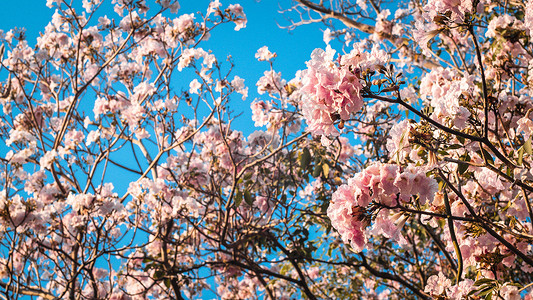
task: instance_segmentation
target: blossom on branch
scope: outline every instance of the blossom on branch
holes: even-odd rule
[[[383,235],[403,243],[404,239],[400,232],[405,220],[394,215],[394,208],[402,204],[418,200],[422,205],[433,198],[438,188],[436,180],[426,176],[424,168],[416,167],[409,167],[402,171],[398,165],[375,163],[349,179],[347,184],[341,185],[333,194],[327,213],[332,225],[339,233],[344,242],[350,245],[355,252],[361,252],[372,235]],[[378,211],[378,216],[372,224],[373,209]]]

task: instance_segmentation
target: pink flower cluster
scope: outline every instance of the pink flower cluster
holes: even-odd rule
[[[367,214],[366,209],[371,202],[388,207],[395,207],[399,201],[406,203],[410,201],[412,197],[418,195],[419,203],[424,204],[428,200],[432,200],[438,188],[437,181],[426,176],[424,168],[416,167],[409,167],[402,172],[398,165],[377,163],[370,166],[350,179],[333,194],[327,213],[332,225],[340,234],[343,242],[350,244],[354,251],[359,252],[363,250],[369,236],[375,234],[383,235],[401,242],[403,238],[399,232],[405,220],[397,215],[393,210],[382,208],[370,229],[366,229],[370,225],[370,218]]]
[[[311,60],[307,62],[308,69],[304,71],[302,76],[304,97],[302,110],[305,118],[308,123],[310,131],[317,135],[338,136],[338,132],[333,124],[337,119],[348,120],[351,114],[361,109],[363,103],[360,94],[362,87],[359,74],[359,66],[354,65],[349,63],[345,64],[339,63],[334,61],[335,50],[328,47],[325,52],[323,49],[315,49],[311,55]]]
[[[525,12],[524,23],[526,29],[530,36],[533,37],[533,2],[532,0],[528,0],[525,7]]]
[[[258,61],[269,61],[276,57],[276,53],[274,53],[270,52],[267,46],[264,46],[257,50],[255,57]]]
[[[227,9],[232,16],[233,16],[233,20],[235,24],[235,28],[234,29],[235,31],[239,31],[241,29],[246,27],[247,22],[247,18],[245,14],[241,5],[239,4],[230,4]]]
[[[464,21],[465,15],[474,11],[473,2],[470,0],[429,0],[427,4],[423,8],[428,15],[425,19],[432,20],[436,15],[441,14],[451,13],[450,18],[451,21],[457,23]]]
[[[470,98],[477,93],[474,76],[470,75],[463,76],[453,69],[445,69],[440,67],[433,70],[422,78],[420,86],[420,93],[423,100],[429,99],[431,105],[434,109],[431,117],[436,121],[453,125],[460,129],[464,129],[467,125],[467,121],[471,114],[468,109],[461,105],[461,98]]]

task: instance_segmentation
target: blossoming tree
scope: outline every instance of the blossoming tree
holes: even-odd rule
[[[3,32],[1,49],[0,136],[5,145],[0,148],[0,294],[2,298],[75,299],[178,299],[195,298],[248,299],[532,299],[533,278],[532,143],[533,124],[530,71],[533,67],[533,1],[412,1],[405,3],[374,1],[310,1],[282,2],[290,28],[314,22],[324,23],[324,40],[332,45],[345,44],[341,52],[329,47],[298,55],[308,67],[286,80],[275,69],[275,54],[263,46],[255,56],[270,65],[256,85],[261,98],[251,102],[252,121],[258,129],[247,136],[235,125],[231,99],[246,99],[249,91],[244,79],[232,73],[233,64],[202,48],[214,27],[225,26],[238,31],[246,27],[245,4],[223,4],[216,0],[196,14],[181,14],[178,1],[113,1],[114,16],[107,16],[102,7],[111,3],[94,0],[72,3],[61,0],[47,0],[47,5],[57,10],[35,45],[28,44],[21,30]]]

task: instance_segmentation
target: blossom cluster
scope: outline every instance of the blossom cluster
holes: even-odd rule
[[[339,119],[344,120],[348,120],[352,114],[360,110],[363,104],[360,92],[362,88],[359,65],[346,61],[346,64],[334,62],[335,50],[329,47],[325,51],[321,49],[315,49],[311,55],[311,60],[307,62],[307,69],[302,76],[303,82],[303,90],[305,94],[302,105],[302,111],[310,129],[315,135],[338,136],[338,131],[334,126],[334,122]]]
[[[414,195],[422,205],[433,198],[438,186],[436,180],[426,176],[424,168],[411,166],[402,171],[398,165],[375,163],[349,179],[347,184],[342,185],[333,193],[331,202],[327,210],[327,214],[331,221],[332,226],[339,232],[343,241],[351,246],[355,252],[361,252],[364,248],[371,235],[383,235],[403,243],[403,238],[400,231],[405,220],[396,215],[393,208],[398,205],[410,202]],[[372,216],[367,212],[371,205],[377,206],[379,211],[372,225],[371,224]]]
[[[467,120],[470,116],[470,112],[464,106],[477,90],[475,86],[474,76],[461,76],[456,71],[451,69],[437,68],[428,73],[422,78],[420,86],[420,93],[423,100],[428,99],[434,110],[432,114],[433,119],[445,124],[450,124],[450,126],[455,126],[460,129],[465,129]]]
[[[448,0],[444,1],[434,0],[430,0],[423,8],[426,13],[428,14],[427,18],[432,19],[439,14],[443,15],[450,14],[450,20],[454,22],[460,22],[464,20],[466,14],[475,11],[476,7],[473,7],[473,1],[469,0]],[[478,2],[482,4],[482,1]]]
[[[335,57],[336,51],[329,46],[325,49],[315,49],[311,55],[311,60],[306,63],[307,69],[301,72],[301,91],[302,99],[301,108],[303,116],[307,123],[309,131],[314,135],[322,135],[322,144],[330,144],[327,138],[339,136],[340,132],[335,126],[336,121],[341,120],[341,123],[354,117],[363,107],[363,99],[362,92],[364,85],[362,76],[363,72],[374,71],[387,62],[390,57],[377,46],[372,47],[370,52],[365,51],[361,45],[356,45],[349,53]]]

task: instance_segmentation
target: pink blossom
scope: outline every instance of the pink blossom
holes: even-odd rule
[[[194,80],[190,82],[189,87],[189,93],[194,94],[199,94],[199,89],[200,89],[202,85],[201,84],[197,79],[192,79]]]
[[[428,57],[431,57],[431,52],[429,48],[429,44],[431,40],[435,35],[435,33],[438,27],[435,23],[431,22],[424,22],[419,19],[415,23],[415,27],[412,32],[413,38],[421,48],[423,54]]]
[[[267,46],[264,46],[257,50],[255,57],[258,61],[269,61],[277,56],[276,55],[276,54],[270,52]]]
[[[464,20],[465,14],[474,11],[473,2],[470,0],[429,0],[427,4],[423,8],[428,15],[426,18],[429,21],[433,21],[433,18],[438,14],[442,14],[451,13],[450,20],[456,23],[460,23]]]
[[[341,150],[340,151],[339,161],[344,162],[348,162],[354,155],[358,155],[355,153],[357,152],[355,147],[350,144],[350,140],[347,138],[342,136],[338,138],[340,143]]]
[[[195,20],[194,14],[184,14],[179,17],[173,20],[174,27],[179,33],[179,37],[184,37],[186,33],[186,31],[193,28],[194,26],[194,18]]]
[[[201,48],[186,48],[182,53],[178,63],[178,71],[182,71],[182,70],[190,65],[194,60],[198,60],[199,58],[203,58],[202,66],[203,66],[209,69],[211,68],[216,60],[215,56],[209,53]]]
[[[470,279],[466,279],[462,281],[461,281],[457,284],[450,287],[448,287],[447,292],[448,297],[453,300],[461,300],[465,298],[469,294],[473,287],[474,281]]]
[[[286,81],[282,79],[280,72],[276,72],[273,70],[265,71],[263,76],[256,82],[258,93],[262,95],[266,92],[271,95],[276,93],[280,93],[284,91],[283,87],[286,85]]]
[[[517,126],[516,132],[517,134],[524,133],[524,140],[528,140],[532,135],[533,131],[533,121],[527,116],[520,118],[517,122],[518,128]]]
[[[235,24],[235,28],[234,29],[235,31],[239,31],[241,29],[246,27],[247,19],[242,7],[240,4],[230,4],[228,7],[229,13],[233,16],[233,20]]]
[[[65,144],[65,148],[70,149],[75,149],[77,145],[81,143],[84,138],[85,140],[85,136],[82,131],[76,130],[71,130],[66,133],[64,138]]]
[[[137,128],[139,129],[135,130],[135,135],[137,139],[142,140],[140,139],[145,139],[150,137],[150,133],[144,128]]]
[[[206,16],[208,16],[212,13],[216,12],[220,7],[222,5],[219,0],[212,0],[209,5],[207,11]]]
[[[417,102],[418,96],[412,86],[407,86],[409,87],[405,87],[400,90],[400,95],[402,99],[403,100],[409,103],[413,104]]]
[[[18,194],[16,195],[10,199],[10,203],[8,209],[9,215],[8,217],[10,222],[13,226],[17,226],[21,225],[24,220],[27,219],[28,215],[28,211],[27,206],[23,199]],[[5,206],[5,201],[4,204]]]
[[[270,102],[260,101],[255,101],[251,103],[252,115],[252,119],[255,123],[256,128],[257,127],[261,127],[267,125],[268,123],[269,118],[267,113],[272,109],[272,106]]]
[[[261,151],[265,147],[271,145],[275,147],[279,146],[279,137],[277,134],[273,134],[269,132],[261,131],[255,131],[249,135],[248,138],[248,146],[252,148],[256,148],[258,147]]]
[[[274,204],[272,203],[271,202],[268,197],[260,196],[259,195],[256,199],[255,203],[254,201],[254,206],[257,206],[262,214],[268,214],[271,212],[271,208],[273,208]]]
[[[434,111],[431,116],[435,120],[439,121],[442,123],[448,123],[462,129],[466,127],[466,121],[470,115],[469,111],[460,104],[460,99],[466,95],[472,95],[475,91],[474,78],[472,75],[468,76],[463,76],[451,69],[438,68],[433,70],[422,78],[420,89],[420,93],[423,100],[429,99]]]
[[[506,285],[501,288],[500,292],[503,298],[503,299],[510,300],[519,300],[523,297],[521,297],[517,287],[513,285]]]
[[[524,24],[526,29],[529,33],[532,38],[533,38],[533,29],[532,31],[533,25],[533,0],[529,0],[526,2],[525,11]]]
[[[411,147],[409,141],[409,136],[412,126],[409,120],[403,120],[393,125],[389,132],[389,137],[387,140],[386,147],[389,152],[389,157],[395,161],[402,161],[408,157]]]
[[[364,248],[366,242],[366,238],[363,231],[365,227],[361,221],[353,216],[358,214],[358,212],[353,210],[355,201],[355,190],[347,185],[341,185],[334,194],[327,210],[327,214],[331,221],[332,226],[338,231],[344,243],[349,244],[355,252],[361,252]]]
[[[133,90],[133,96],[132,94],[131,101],[143,102],[142,101],[147,97],[153,95],[156,91],[156,90],[153,84],[146,81],[143,81],[143,82],[135,86]]]
[[[334,36],[330,28],[326,28],[323,32],[323,40],[326,45],[329,45],[329,43],[334,37]]]
[[[325,51],[321,49],[315,49],[311,56],[311,60],[306,63],[308,68],[302,75],[303,85],[302,90],[304,94],[302,106],[302,112],[309,126],[309,130],[316,135],[337,136],[339,133],[333,124],[336,119],[348,120],[352,114],[360,110],[362,106],[362,99],[360,95],[360,91],[362,87],[358,72],[358,65],[353,65],[347,59],[345,64],[336,64],[333,60],[335,51],[328,47]]]
[[[406,218],[401,218],[400,222],[396,224],[398,220],[395,215],[391,215],[389,209],[381,209],[374,221],[372,228],[367,232],[375,236],[383,236],[397,241],[400,246],[408,243],[401,234],[401,230],[405,222]]]
[[[419,195],[420,204],[424,204],[428,199],[432,199],[438,187],[436,180],[426,176],[423,168],[417,167],[410,167],[402,172],[398,165],[375,163],[349,179],[347,184],[341,185],[334,193],[327,212],[333,226],[339,233],[345,243],[349,243],[355,251],[361,251],[369,235],[384,235],[395,240],[402,245],[405,241],[400,231],[406,219],[390,210],[384,208],[380,210],[371,230],[365,229],[370,223],[370,217],[365,214],[366,207],[372,202],[390,207],[395,207],[398,198],[406,202],[410,200],[413,195]]]
[[[139,24],[141,20],[141,19],[136,11],[132,11],[121,20],[119,24],[122,30],[126,31],[130,31],[132,27],[133,27]]]
[[[433,296],[435,296],[442,295],[447,288],[451,286],[451,280],[446,277],[442,272],[438,272],[440,273],[437,275],[432,275],[432,276],[428,278],[427,284],[424,290],[424,292],[428,293]]]
[[[74,194],[70,193],[67,198],[67,201],[71,206],[74,211],[78,212],[84,209],[90,208],[95,198],[94,195],[90,194]]]
[[[486,168],[482,168],[481,170],[476,170],[474,174],[477,180],[483,187],[484,188],[490,191],[495,193],[505,189],[505,187],[502,182],[502,181],[498,175],[498,174],[491,170]]]
[[[122,111],[122,115],[124,119],[128,124],[129,125],[133,127],[137,125],[143,118],[146,112],[146,110],[144,106],[140,103],[136,101],[135,101],[128,106]]]
[[[244,79],[240,78],[239,76],[235,76],[231,83],[230,83],[233,89],[238,93],[242,95],[242,100],[244,100],[247,98],[248,94],[248,87],[246,87],[244,83]]]
[[[512,28],[513,29],[523,29],[523,24],[514,17],[510,15],[506,14],[503,15],[494,17],[490,22],[488,26],[486,33],[485,31],[485,36],[489,38],[493,38],[497,36],[498,35],[497,30],[500,29],[504,29],[508,27]]]
[[[49,169],[51,165],[58,155],[57,151],[54,149],[51,150],[46,152],[40,159],[40,163],[41,169]]]
[[[30,132],[25,130],[11,129],[9,133],[9,137],[6,141],[6,146],[10,146],[14,143],[20,143],[31,142],[29,143],[36,141],[36,138]]]
[[[389,9],[385,9],[380,12],[379,13],[376,17],[375,33],[379,35],[381,33],[391,33],[393,24],[392,22],[387,20],[387,18],[391,13]]]
[[[94,130],[89,132],[86,138],[86,146],[90,146],[93,142],[97,141],[97,140],[100,136],[100,130]]]
[[[111,24],[111,20],[106,16],[101,16],[103,17],[99,17],[98,22],[98,26],[101,27],[106,27],[110,25]]]
[[[177,13],[180,6],[179,2],[175,0],[161,0],[160,3],[162,7],[166,8],[170,8],[171,13],[175,14]]]
[[[398,175],[399,171],[399,167],[396,165],[390,164],[386,164],[381,166],[380,171],[380,175],[379,173],[381,188],[382,188],[384,193],[389,195],[398,193],[398,189],[395,185],[395,180]]]

